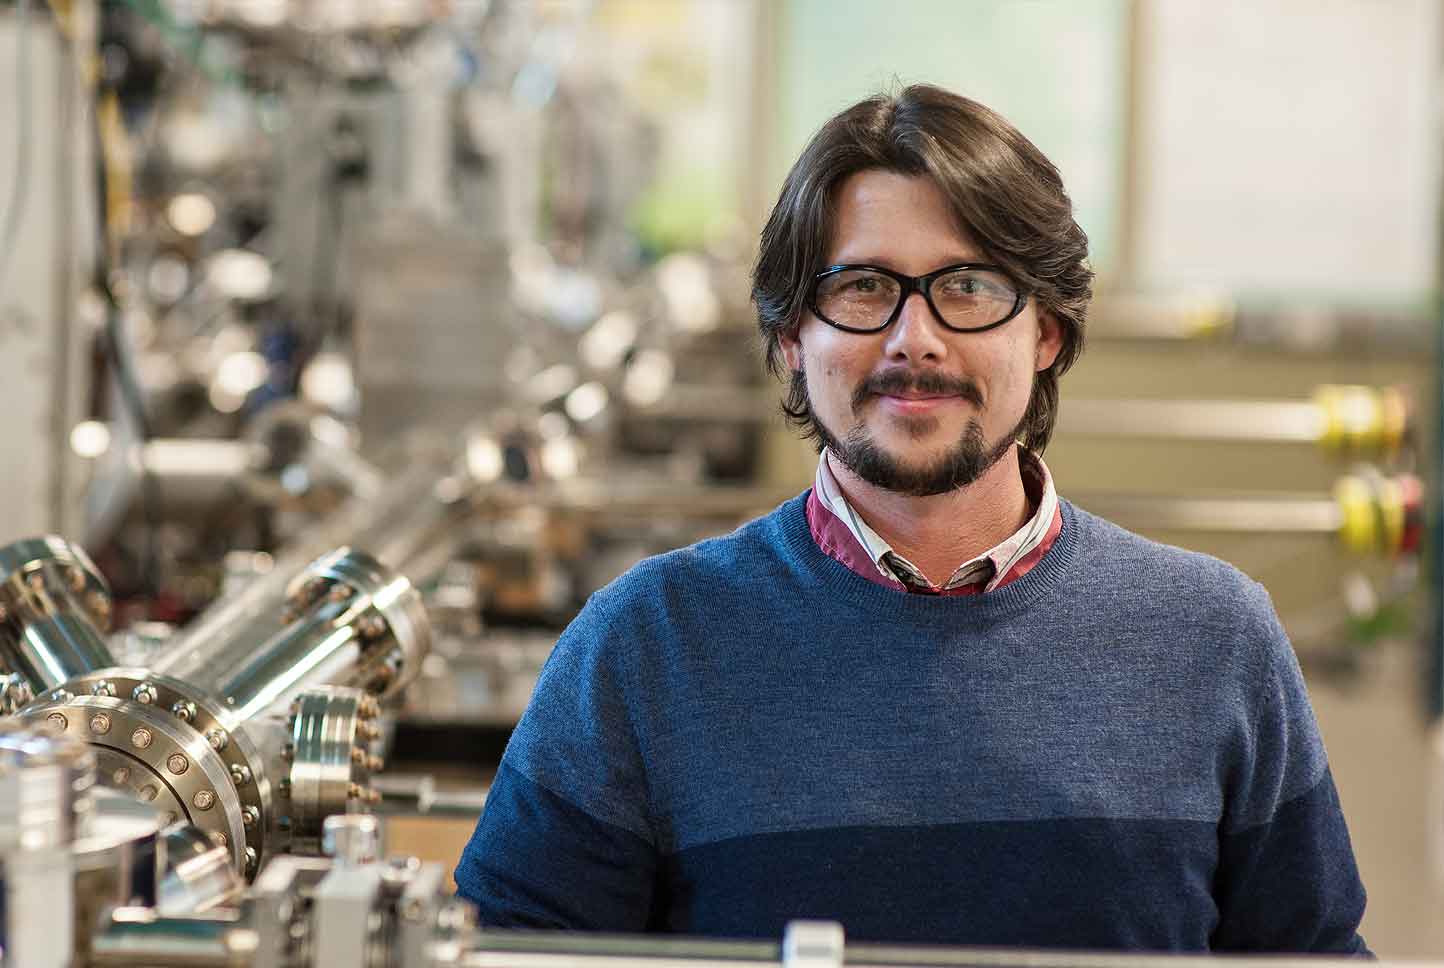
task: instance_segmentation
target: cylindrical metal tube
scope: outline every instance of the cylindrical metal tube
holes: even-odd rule
[[[234,630],[227,640],[207,642],[188,639],[183,648],[168,650],[152,663],[151,673],[183,682],[222,703],[233,727],[272,709],[283,707],[307,686],[323,684],[354,685],[379,694],[388,694],[412,677],[430,646],[429,627],[420,597],[409,581],[363,553],[342,549],[318,560],[292,581],[274,616],[256,615],[247,628]]]
[[[111,598],[103,578],[82,550],[55,536],[20,541],[0,549],[0,662],[27,681],[35,695],[55,688],[73,677],[115,664],[101,633],[110,621]]]
[[[215,843],[200,828],[187,824],[176,824],[165,831],[165,867],[159,890],[158,912],[163,916],[175,916],[201,913],[234,900],[244,890],[244,884],[232,863],[229,851]]]
[[[287,623],[280,621],[286,613],[296,577],[322,556],[340,547],[351,547],[404,574],[408,558],[422,548],[425,536],[444,524],[448,505],[436,496],[437,484],[445,478],[445,467],[438,462],[422,460],[374,499],[353,502],[289,549],[277,561],[269,573],[213,605],[182,632],[150,664],[154,671],[222,694],[230,681],[239,689],[260,672],[253,660],[264,652],[286,651],[300,660],[319,661],[307,630],[295,629],[290,642],[273,641]],[[301,684],[339,681],[311,674]],[[346,643],[330,642],[331,652],[342,651]]]
[[[93,940],[89,964],[93,966],[126,966],[145,965],[160,968],[250,968],[257,945],[255,932],[238,924],[235,918],[201,917],[193,918],[157,917],[153,910],[133,908],[120,908],[113,911],[109,922],[102,927]]]
[[[74,860],[72,845],[90,810],[96,757],[85,745],[11,723],[0,724],[0,880],[3,884],[3,912],[0,916],[0,948],[5,968],[67,968],[76,950]]]

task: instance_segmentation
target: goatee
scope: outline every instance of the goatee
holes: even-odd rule
[[[1026,421],[1022,419],[1012,431],[990,446],[976,417],[969,419],[956,445],[935,459],[921,464],[905,464],[879,446],[869,435],[861,420],[841,439],[821,422],[808,396],[808,418],[812,435],[846,468],[871,485],[897,493],[921,497],[945,493],[972,484],[1007,454],[1024,430]],[[852,399],[855,414],[874,396],[882,392],[950,393],[982,406],[982,396],[973,383],[926,373],[914,375],[895,371],[874,377],[859,385]],[[936,418],[924,417],[907,420],[907,433],[916,440],[936,428]],[[805,381],[805,375],[797,370],[793,379]]]

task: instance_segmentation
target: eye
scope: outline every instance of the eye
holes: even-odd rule
[[[934,294],[944,299],[971,300],[1011,300],[1014,296],[1014,289],[1005,278],[993,272],[970,270],[950,274],[937,279],[934,285]]]

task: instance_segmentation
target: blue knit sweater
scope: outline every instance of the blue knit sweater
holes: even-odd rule
[[[851,939],[1166,950],[1364,951],[1357,929],[1365,900],[1334,785],[1294,655],[1263,588],[1218,560],[1149,542],[1063,502],[1063,532],[1041,562],[1023,578],[993,593],[964,597],[910,596],[861,579],[817,549],[804,517],[804,494],[730,535],[645,561],[594,596],[559,641],[508,747],[481,819],[455,873],[460,893],[479,904],[486,924],[777,938],[791,918],[838,919]]]

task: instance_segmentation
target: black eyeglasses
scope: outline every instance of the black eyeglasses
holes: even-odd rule
[[[1021,313],[1029,295],[998,267],[985,264],[962,263],[941,268],[922,276],[908,276],[888,269],[867,265],[832,265],[813,277],[809,302],[810,310],[826,323],[838,329],[855,333],[881,332],[896,321],[907,298],[914,292],[920,292],[937,320],[947,329],[958,332],[982,332],[1002,325]]]

